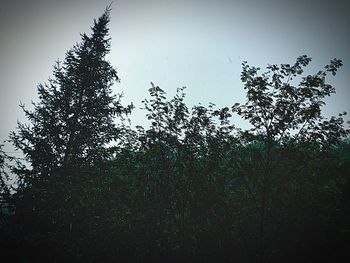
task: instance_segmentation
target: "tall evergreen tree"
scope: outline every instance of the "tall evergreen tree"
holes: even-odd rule
[[[64,62],[57,61],[53,71],[54,78],[47,83],[38,85],[39,102],[34,104],[34,111],[26,110],[23,104],[21,105],[30,124],[18,123],[18,132],[13,132],[10,137],[16,148],[22,150],[31,167],[30,171],[22,169],[33,176],[48,173],[54,168],[72,166],[92,165],[105,157],[108,149],[106,145],[114,139],[118,131],[113,118],[131,110],[131,106],[124,108],[120,103],[120,96],[112,95],[112,85],[119,80],[116,71],[105,57],[110,52],[110,39],[108,35],[108,24],[110,20],[110,10],[109,6],[100,18],[94,21],[91,35],[81,34],[82,41],[67,52]]]
[[[100,17],[95,21],[90,35],[82,34],[80,42],[67,52],[64,61],[58,61],[54,66],[52,78],[47,83],[38,85],[39,102],[33,104],[33,110],[29,110],[21,105],[27,118],[27,123],[18,123],[17,131],[10,133],[10,139],[16,148],[22,151],[25,157],[25,162],[19,162],[14,169],[18,177],[18,188],[12,199],[16,208],[13,221],[16,231],[22,235],[15,237],[16,246],[24,248],[17,252],[21,260],[30,258],[41,261],[82,261],[92,255],[87,247],[103,237],[102,230],[90,231],[92,220],[102,217],[102,211],[110,211],[102,208],[110,200],[103,197],[107,193],[105,168],[106,160],[111,157],[109,144],[120,134],[115,117],[121,117],[130,112],[132,106],[123,107],[120,102],[121,96],[113,93],[113,85],[120,80],[116,70],[106,58],[110,50],[109,23],[111,10],[109,6]],[[93,226],[104,225],[101,219]]]

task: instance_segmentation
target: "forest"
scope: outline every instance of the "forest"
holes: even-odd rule
[[[292,64],[270,64],[263,70],[242,61],[241,79],[246,95],[245,103],[234,103],[220,109],[213,104],[189,107],[185,102],[186,87],[178,88],[176,95],[170,99],[162,88],[151,82],[148,96],[142,102],[149,128],[132,124],[129,118],[134,109],[134,105],[123,105],[121,95],[113,92],[119,78],[116,70],[106,58],[110,51],[109,25],[111,8],[107,8],[91,27],[91,34],[81,34],[81,41],[66,53],[65,59],[55,64],[52,77],[46,83],[38,85],[38,100],[30,110],[21,104],[27,120],[9,135],[8,142],[24,155],[24,159],[9,156],[0,145],[0,249],[1,262],[350,262],[350,155],[349,124],[344,121],[345,111],[329,118],[325,117],[322,110],[326,99],[336,91],[329,81],[343,65],[341,59],[333,59],[323,69],[311,75],[304,73],[312,59],[303,54]],[[238,116],[250,125],[244,130],[233,123]],[[16,184],[9,184],[10,177],[15,175]]]

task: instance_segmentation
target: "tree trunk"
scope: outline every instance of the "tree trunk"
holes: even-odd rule
[[[268,195],[269,189],[268,185],[270,177],[271,171],[271,150],[272,146],[271,141],[267,143],[265,166],[262,185],[261,204],[260,216],[259,237],[259,258],[260,263],[264,263],[265,251],[265,222],[266,212],[268,204]]]

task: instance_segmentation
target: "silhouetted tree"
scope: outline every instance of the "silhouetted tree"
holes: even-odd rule
[[[185,102],[185,88],[179,88],[174,98],[168,99],[164,90],[151,82],[150,97],[143,101],[150,127],[133,126],[124,119],[133,106],[122,107],[119,95],[113,95],[112,87],[119,79],[116,71],[106,59],[110,46],[108,31],[110,7],[94,23],[91,35],[82,34],[82,40],[66,53],[65,61],[55,64],[52,79],[46,84],[38,86],[39,100],[31,111],[21,105],[29,122],[19,124],[16,132],[11,133],[10,138],[16,148],[24,153],[25,161],[18,160],[12,169],[18,176],[18,187],[13,194],[6,185],[8,164],[9,157],[0,149],[1,238],[0,247],[16,262],[259,262],[304,262],[339,261],[349,247],[350,220],[349,201],[349,141],[343,140],[350,132],[344,128],[342,115],[325,120],[321,111],[325,98],[336,91],[326,80],[328,73],[335,75],[342,62],[335,59],[321,71],[313,75],[302,76],[304,68],[312,61],[306,56],[298,57],[294,65],[269,65],[265,73],[259,74],[259,69],[244,62],[241,76],[247,95],[246,103],[218,109],[212,103],[207,107],[200,104],[189,108]],[[232,112],[250,122],[252,129],[237,129],[231,122]],[[14,210],[3,210],[5,204],[13,206]],[[120,125],[115,122],[119,117]]]
[[[33,103],[34,111],[27,110],[21,105],[30,123],[19,123],[17,132],[11,133],[11,140],[17,148],[23,151],[27,162],[31,165],[31,174],[38,177],[43,173],[48,173],[55,168],[65,166],[73,166],[94,165],[97,161],[108,157],[106,145],[114,139],[118,133],[114,122],[116,117],[128,112],[131,108],[124,108],[120,103],[120,98],[112,94],[112,85],[119,80],[116,71],[106,59],[110,46],[110,40],[108,36],[108,26],[110,10],[108,7],[103,15],[93,24],[91,37],[82,33],[82,41],[67,52],[64,62],[58,61],[54,68],[54,78],[49,80],[48,84],[42,84],[38,85],[39,103]]]
[[[106,174],[106,162],[111,156],[108,144],[117,139],[120,129],[115,125],[116,118],[131,111],[132,106],[123,107],[120,102],[120,95],[114,95],[112,87],[119,79],[116,71],[105,57],[110,52],[110,39],[108,35],[108,26],[111,10],[108,6],[103,15],[94,21],[91,35],[81,34],[81,41],[68,51],[63,62],[58,61],[54,67],[53,76],[47,84],[38,85],[39,103],[33,103],[34,109],[29,111],[22,105],[28,123],[18,123],[17,131],[11,133],[10,138],[16,148],[23,152],[25,161],[13,168],[18,177],[18,188],[15,196],[17,226],[23,229],[24,254],[32,255],[44,261],[46,257],[56,260],[83,260],[86,255],[87,245],[101,233],[87,232],[92,218],[99,217],[99,206],[104,204],[104,182]],[[83,232],[90,233],[80,239]],[[44,252],[39,251],[44,248]]]
[[[241,105],[237,102],[231,109],[251,124],[252,128],[241,133],[241,138],[248,143],[262,142],[262,156],[259,162],[261,166],[261,178],[257,178],[261,186],[260,193],[260,228],[259,232],[260,248],[260,261],[264,260],[264,247],[266,212],[269,207],[272,185],[272,177],[275,172],[275,166],[281,163],[276,152],[276,147],[291,145],[300,143],[315,144],[321,147],[319,151],[336,144],[350,132],[344,128],[342,116],[345,112],[336,117],[331,117],[328,121],[321,113],[322,106],[325,104],[324,99],[336,91],[330,84],[326,83],[326,77],[328,73],[336,75],[338,68],[342,66],[341,60],[335,59],[321,71],[313,75],[308,75],[304,77],[300,77],[311,59],[305,55],[297,58],[294,64],[269,65],[266,73],[258,74],[259,68],[249,66],[247,62],[243,62],[243,70],[241,74],[241,79],[247,92],[247,102]]]

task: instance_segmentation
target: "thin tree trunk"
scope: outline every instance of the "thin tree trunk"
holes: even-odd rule
[[[261,263],[264,262],[264,245],[265,219],[266,201],[266,175],[264,175],[263,184],[263,188],[261,204],[260,218],[259,235],[259,253],[260,261]]]
[[[265,220],[267,207],[268,199],[268,192],[269,190],[268,183],[271,172],[271,150],[272,146],[270,141],[267,144],[267,148],[264,173],[262,190],[261,203],[260,217],[259,236],[259,251],[260,263],[264,263],[265,253]]]

